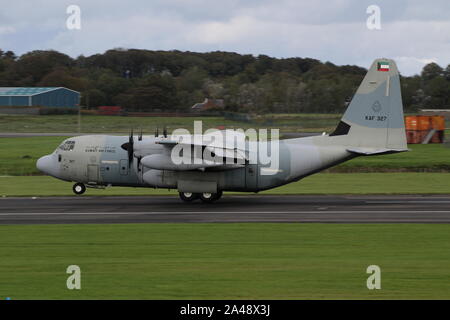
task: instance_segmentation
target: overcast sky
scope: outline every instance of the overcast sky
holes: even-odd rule
[[[118,47],[157,50],[176,50],[205,52],[219,50],[258,55],[263,54],[276,57],[310,57],[339,64],[355,64],[367,68],[374,58],[386,57],[395,59],[402,74],[411,75],[420,72],[424,64],[434,61],[445,68],[450,62],[450,0],[387,0],[381,1],[369,0],[245,0],[129,0],[125,1],[105,0],[70,0],[35,0],[31,1],[17,0],[0,0],[0,48],[20,54],[33,50],[54,49],[72,56],[89,55]],[[70,30],[66,27],[67,7],[74,4],[81,8],[81,30]],[[378,5],[381,10],[381,30],[369,30],[366,25],[369,14],[365,12],[369,5]]]

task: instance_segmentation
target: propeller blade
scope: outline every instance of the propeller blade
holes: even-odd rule
[[[137,167],[138,171],[141,171],[141,166],[140,168],[142,158],[140,155],[137,159]]]
[[[142,141],[142,138],[143,132],[141,127],[140,133],[138,137],[138,141]]]
[[[164,125],[163,131],[163,135],[166,139],[167,137],[167,129]]]
[[[127,149],[128,153],[128,157],[129,163],[128,161],[129,167],[130,167],[133,161],[134,155],[134,143],[133,130],[131,130],[129,138],[128,148]]]

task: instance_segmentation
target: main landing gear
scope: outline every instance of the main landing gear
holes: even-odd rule
[[[203,202],[207,203],[211,203],[221,198],[222,194],[222,190],[217,193],[197,193],[179,192],[180,199],[186,202],[191,202],[197,199],[199,199]]]
[[[79,195],[83,194],[86,190],[86,186],[82,183],[75,183],[73,186],[73,192],[78,195]]]

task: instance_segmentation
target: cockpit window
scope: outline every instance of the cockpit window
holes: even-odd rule
[[[75,145],[75,141],[69,140],[66,141],[58,147],[60,148],[58,149],[65,151],[69,151],[73,150]]]

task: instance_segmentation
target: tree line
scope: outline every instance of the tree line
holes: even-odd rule
[[[220,51],[204,53],[173,51],[156,51],[118,48],[89,56],[80,56],[75,59],[65,54],[53,50],[45,51],[36,50],[18,56],[12,51],[0,51],[0,86],[18,87],[25,86],[63,86],[81,92],[81,104],[89,109],[102,105],[119,105],[130,111],[157,112],[188,111],[192,105],[207,98],[224,99],[226,111],[257,113],[339,113],[344,111],[367,71],[361,67],[349,65],[340,66],[310,58],[275,58],[264,55],[254,56]],[[430,63],[424,67],[420,75],[401,78],[403,100],[406,111],[412,112],[422,108],[450,109],[450,64],[445,69],[435,63]]]

